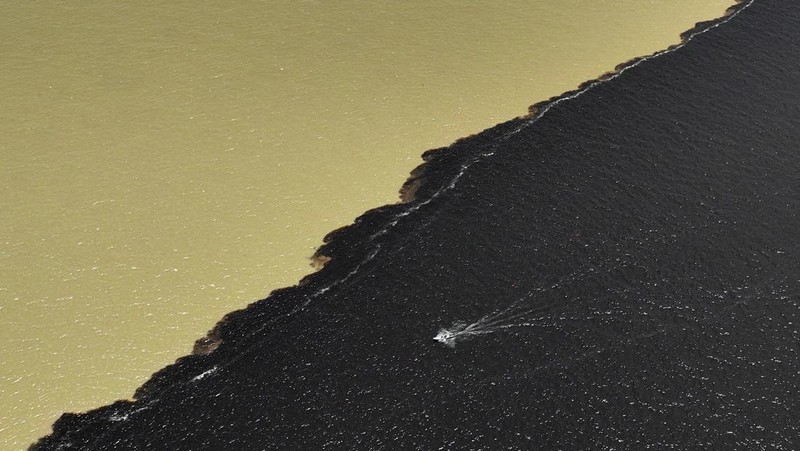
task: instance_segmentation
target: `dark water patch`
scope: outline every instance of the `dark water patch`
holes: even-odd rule
[[[350,227],[331,233],[318,254],[332,259],[300,286],[274,292],[268,299],[227,316],[211,337],[214,350],[185,358],[162,371],[138,391],[136,402],[115,404],[83,415],[62,417],[38,448],[122,449],[441,448],[464,449],[645,449],[649,448],[794,449],[800,442],[795,416],[798,410],[800,267],[800,133],[795,125],[800,117],[800,6],[778,0],[757,0],[721,25],[704,24],[685,46],[639,63],[536,108],[537,115],[516,119],[426,155],[427,164],[416,173],[407,203],[368,212]],[[445,346],[433,339],[441,329],[457,335]]]

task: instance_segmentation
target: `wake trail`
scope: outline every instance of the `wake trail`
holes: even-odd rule
[[[518,327],[524,327],[539,324],[530,322],[520,323],[513,323],[513,321],[524,318],[536,313],[540,313],[560,303],[555,302],[541,305],[520,311],[514,312],[503,311],[498,314],[486,316],[475,322],[470,324],[462,322],[456,322],[449,328],[441,328],[434,339],[450,347],[455,347],[456,341],[478,335],[483,335],[492,333],[507,329]],[[563,304],[568,304],[579,298],[574,298]],[[550,317],[541,317],[533,320],[547,319]],[[556,313],[549,316],[556,316]]]

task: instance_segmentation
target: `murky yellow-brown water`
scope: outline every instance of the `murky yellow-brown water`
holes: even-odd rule
[[[307,259],[327,232],[348,223],[366,209],[397,201],[397,191],[422,152],[524,113],[530,104],[568,90],[634,56],[648,54],[678,41],[678,34],[698,21],[720,16],[733,0],[546,0],[495,2],[426,1],[372,2],[266,1],[157,2],[153,0],[76,2],[54,1],[5,2],[0,8],[0,316],[0,449],[20,449],[44,433],[62,411],[80,411],[126,397],[153,372],[190,351],[192,343],[224,314],[296,281],[310,270]]]

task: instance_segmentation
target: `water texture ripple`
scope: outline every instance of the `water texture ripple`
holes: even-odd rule
[[[800,147],[800,90],[800,5],[776,0],[754,0],[716,23],[699,25],[681,46],[630,64],[618,72],[537,107],[536,112],[431,152],[405,188],[415,192],[409,203],[369,211],[352,226],[332,233],[318,253],[332,260],[303,283],[226,317],[198,352],[161,371],[138,391],[136,402],[121,402],[81,415],[65,415],[36,449],[637,449],[796,449],[800,444],[797,422],[800,322]]]

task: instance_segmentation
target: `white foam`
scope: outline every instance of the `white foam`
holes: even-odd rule
[[[214,373],[218,370],[218,366],[215,366],[210,369],[203,372],[191,379],[192,383],[203,379]]]

